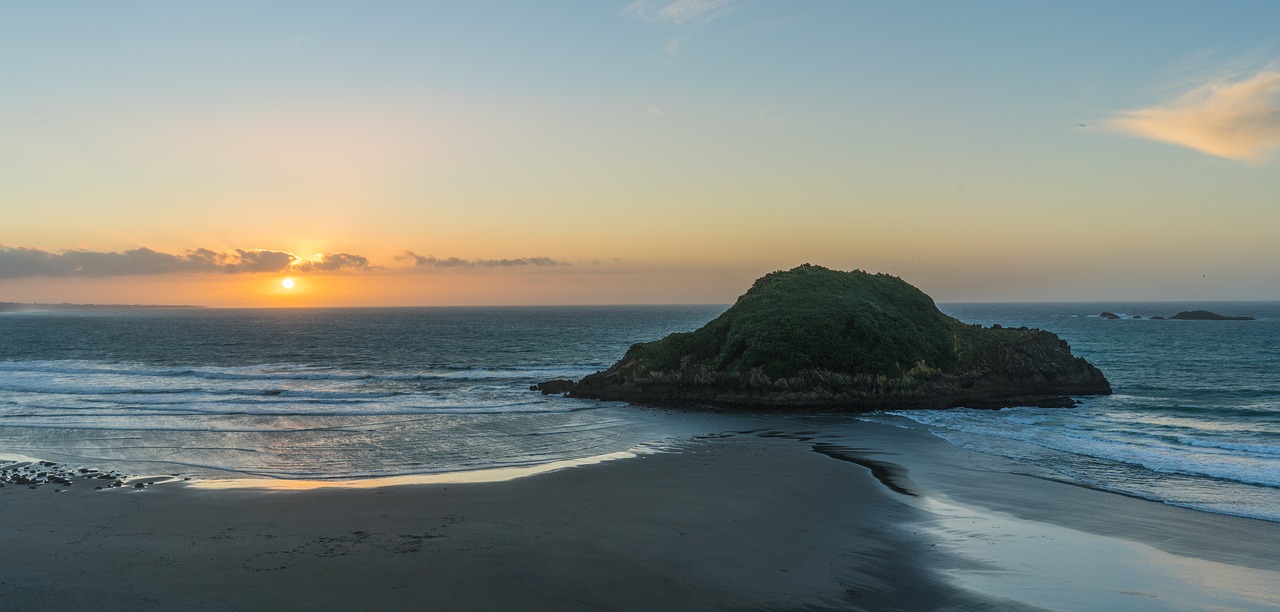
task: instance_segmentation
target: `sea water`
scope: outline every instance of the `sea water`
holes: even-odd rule
[[[529,385],[550,379],[577,378],[609,366],[634,342],[700,326],[723,310],[723,305],[682,307],[329,309],[52,311],[0,314],[0,453],[134,473],[230,477],[257,476],[297,479],[349,479],[512,467],[606,455],[696,432],[696,420],[665,419],[662,411],[630,409],[621,404],[575,400],[529,391]]]
[[[619,403],[576,400],[528,391],[529,384],[556,378],[577,378],[613,364],[631,344],[697,328],[723,311],[725,306],[586,307],[59,311],[0,313],[0,455],[19,455],[83,466],[147,474],[180,473],[198,478],[257,477],[300,479],[350,479],[538,465],[622,453],[647,445],[671,443],[724,426],[710,415],[632,408]],[[1207,511],[1280,521],[1280,303],[942,304],[941,309],[965,322],[1039,327],[1059,334],[1110,378],[1116,395],[1088,398],[1075,409],[905,411],[848,417],[895,422],[908,418],[960,447],[1020,460],[1038,475]],[[1147,318],[1196,308],[1257,317],[1255,321],[1161,321]],[[1115,321],[1098,317],[1104,309],[1126,316]]]
[[[1280,302],[1201,303],[1106,303],[970,304],[941,304],[941,310],[966,322],[1037,327],[1053,331],[1070,343],[1074,353],[1087,359],[1102,370],[1113,386],[1114,395],[1085,398],[1075,409],[1012,408],[994,412],[968,409],[894,412],[884,418],[905,418],[925,425],[950,442],[980,452],[1012,458],[1035,468],[1036,475],[1206,511],[1280,521]],[[1225,315],[1257,317],[1252,321],[1195,321],[1150,319],[1199,308]],[[1100,318],[1102,312],[1115,312],[1121,319]]]

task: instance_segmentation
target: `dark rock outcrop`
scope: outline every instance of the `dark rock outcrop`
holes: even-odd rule
[[[78,480],[88,483],[92,480],[123,477],[119,472],[101,473],[97,469],[87,468],[78,468],[49,461],[14,461],[10,462],[0,462],[0,487],[6,484],[27,485],[33,488],[48,484],[71,486]]]
[[[538,383],[530,387],[530,390],[540,391],[543,395],[562,394],[569,392],[574,389],[574,381],[563,379],[557,379],[549,381]]]
[[[1104,319],[1112,319],[1112,320],[1121,318],[1120,316],[1114,313],[1108,311],[1106,312],[1102,312],[1099,316]]]
[[[1245,316],[1226,316],[1204,310],[1196,310],[1192,311],[1184,311],[1170,317],[1168,319],[1179,320],[1189,320],[1240,321],[1255,320],[1255,317]]]
[[[1082,358],[1073,356],[1067,343],[1052,333],[1035,329],[969,326],[941,313],[927,295],[897,277],[861,272],[841,272],[810,265],[763,276],[726,312],[697,331],[671,335],[658,341],[633,345],[621,360],[605,371],[589,375],[569,388],[569,396],[659,405],[845,411],[916,408],[1040,406],[1063,407],[1075,405],[1069,395],[1110,394],[1112,389],[1101,372]]]

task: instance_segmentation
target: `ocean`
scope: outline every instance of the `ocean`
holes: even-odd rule
[[[896,412],[891,415],[925,424],[937,435],[960,446],[1021,461],[1038,469],[1036,475],[1200,510],[1280,522],[1280,302],[1220,302],[1106,303],[944,304],[939,307],[949,315],[971,323],[1040,327],[1067,339],[1076,355],[1085,357],[1104,372],[1113,386],[1113,395],[1084,398],[1081,406],[1067,410],[1016,408],[994,412],[971,410]],[[1230,316],[1254,316],[1255,321],[1193,321],[1149,319],[1198,308]],[[1121,315],[1121,320],[1100,318],[1103,311]]]
[[[634,408],[619,403],[576,400],[528,391],[529,384],[556,378],[578,378],[616,362],[630,344],[697,328],[723,311],[725,306],[572,307],[57,311],[0,313],[0,461],[37,459],[133,474],[177,474],[196,479],[245,478],[340,480],[532,466],[652,449],[672,449],[695,435],[714,433],[728,421],[713,414]],[[1206,511],[1280,522],[1280,303],[941,304],[941,310],[966,322],[1039,327],[1059,334],[1110,378],[1116,395],[1090,398],[1074,409],[932,410],[849,415],[840,419],[920,424],[956,446],[1022,461],[1036,475]],[[1257,317],[1256,321],[1163,321],[1146,318],[1199,308]],[[1125,315],[1116,321],[1097,317],[1104,309]]]

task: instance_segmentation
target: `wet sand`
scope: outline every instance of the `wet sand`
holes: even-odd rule
[[[180,482],[139,489],[0,488],[0,609],[441,609],[590,610],[823,609],[908,610],[963,609],[1201,609],[1212,606],[1262,610],[1280,604],[1280,525],[1201,513],[1021,475],[1017,465],[964,452],[919,430],[821,419],[753,418],[754,430],[691,441],[679,452],[647,455],[499,482],[281,491],[199,489]]]
[[[919,495],[903,498],[926,514],[919,530],[963,563],[940,568],[953,585],[1053,610],[1280,610],[1280,523],[1207,513],[1050,480],[1043,471],[1015,461],[967,451],[926,433],[925,428],[901,419],[902,428],[841,426],[826,429],[833,447],[846,449],[866,461],[883,462],[882,478]]]

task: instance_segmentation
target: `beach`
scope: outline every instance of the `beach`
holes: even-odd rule
[[[1199,512],[1020,474],[1018,464],[954,447],[917,426],[781,417],[743,418],[751,428],[698,437],[669,450],[497,482],[279,489],[201,487],[189,482],[100,490],[78,484],[56,493],[51,486],[0,488],[6,554],[0,561],[0,608],[32,610],[105,609],[233,610],[238,609],[833,609],[892,610],[975,609],[1268,609],[1280,605],[1280,524]]]

